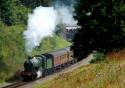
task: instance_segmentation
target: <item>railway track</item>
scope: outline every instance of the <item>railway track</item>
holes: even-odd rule
[[[0,87],[3,88],[17,88],[24,85],[28,84],[28,82],[24,82],[20,81],[21,82],[18,82],[8,85],[4,87]]]

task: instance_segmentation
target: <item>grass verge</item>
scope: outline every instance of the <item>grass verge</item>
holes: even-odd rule
[[[121,58],[123,58],[125,53],[121,52],[124,54],[122,54],[118,52],[119,53],[112,53],[111,55],[107,55],[107,56],[105,61],[103,61],[85,66],[83,67],[81,67],[77,69],[72,72],[67,73],[60,75],[52,80],[49,81],[43,84],[39,84],[35,85],[35,87],[33,88],[124,88],[125,86],[125,60]],[[120,56],[120,58],[118,56],[121,55],[123,56]],[[115,56],[116,54],[116,58]]]

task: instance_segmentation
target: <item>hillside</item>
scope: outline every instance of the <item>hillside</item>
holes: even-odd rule
[[[115,53],[111,53],[106,56],[106,60],[101,62],[92,64],[82,67],[81,67],[77,69],[72,72],[67,73],[60,75],[52,80],[51,80],[48,82],[44,84],[40,85],[36,85],[35,88],[124,88],[125,84],[125,62],[124,57],[125,57],[124,53],[125,55],[125,50]]]
[[[23,64],[26,59],[27,55],[25,49],[25,42],[23,38],[23,33],[26,28],[26,26],[25,25],[21,25],[7,26],[2,23],[0,23],[0,83],[5,82],[5,80],[8,82],[12,81],[12,78],[10,79],[11,76],[13,76],[13,73],[14,75],[16,71],[23,68]],[[66,47],[70,45],[71,44],[62,38],[58,36],[54,35],[53,37],[48,37],[44,39],[43,40],[40,46],[34,49],[32,55],[36,55],[55,50]]]

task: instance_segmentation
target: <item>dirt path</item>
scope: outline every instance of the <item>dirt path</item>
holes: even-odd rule
[[[93,55],[91,54],[85,59],[84,59],[81,61],[71,66],[66,68],[67,69],[64,69],[57,73],[55,73],[46,77],[41,79],[34,82],[32,82],[24,86],[18,88],[34,88],[34,85],[38,84],[42,84],[50,80],[54,79],[54,78],[59,76],[61,74],[73,71],[73,70],[78,68],[79,67],[84,66],[89,64],[89,62],[93,57]]]

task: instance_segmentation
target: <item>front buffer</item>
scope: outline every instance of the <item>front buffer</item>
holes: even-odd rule
[[[36,79],[37,75],[37,73],[35,72],[30,72],[22,71],[21,74],[22,79],[23,77],[23,81],[30,81]]]

